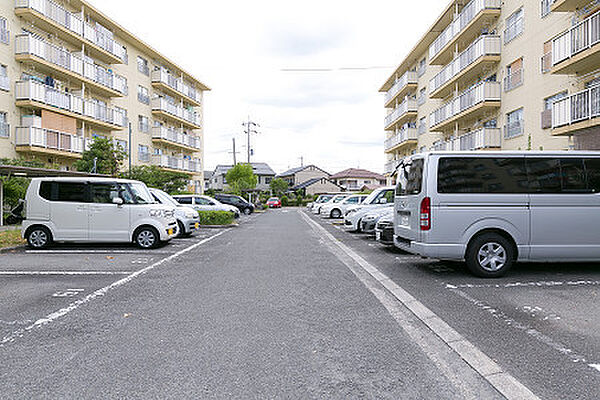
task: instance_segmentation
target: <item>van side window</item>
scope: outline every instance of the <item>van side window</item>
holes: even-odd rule
[[[86,197],[86,184],[78,182],[57,182],[56,185],[57,188],[56,201],[65,202],[87,202]]]
[[[438,193],[495,193],[514,194],[527,193],[528,189],[526,166],[523,158],[507,158],[473,157],[449,158],[440,158],[438,169]]]
[[[91,201],[94,203],[112,203],[113,198],[119,198],[119,189],[116,183],[93,183],[90,185],[91,195]]]
[[[41,182],[39,190],[39,194],[42,198],[47,200],[51,200],[52,184],[54,183],[50,182],[48,182],[44,181],[46,182]]]
[[[527,158],[527,167],[531,191],[536,193],[559,193],[561,190],[561,178],[560,163],[559,159],[553,158]]]
[[[590,192],[587,187],[584,164],[582,159],[569,158],[567,159],[561,159],[560,161],[562,181],[562,192],[586,193]]]
[[[596,193],[600,193],[600,158],[595,158],[591,159],[585,159],[585,166],[587,177],[588,187],[591,192]]]
[[[564,158],[560,159],[554,158],[528,158],[527,163],[530,185],[532,193],[591,193],[595,192],[594,183],[592,182],[595,168],[597,175],[598,163],[600,162],[592,159],[585,160],[577,158]]]

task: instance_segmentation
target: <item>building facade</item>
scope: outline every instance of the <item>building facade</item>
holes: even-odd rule
[[[155,165],[164,169],[190,174],[190,190],[203,191],[203,92],[209,88],[85,1],[73,0],[57,2],[49,0],[0,0],[0,157],[36,159],[64,170],[69,169],[96,137],[110,138],[125,150],[133,165]]]
[[[306,166],[298,167],[290,169],[284,172],[277,175],[276,177],[285,180],[288,184],[290,188],[294,187],[315,178],[328,178],[331,174],[325,171],[314,165],[308,165]]]
[[[275,177],[275,173],[267,163],[251,162],[254,174],[257,178],[257,184],[254,190],[261,191],[270,191],[270,183]],[[226,177],[227,172],[234,166],[230,165],[217,165],[211,176],[210,185],[210,189],[220,191],[228,188]]]
[[[353,191],[361,190],[365,186],[380,186],[386,184],[386,179],[383,175],[363,169],[353,168],[344,170],[330,176],[329,179],[345,189]]]
[[[453,0],[379,90],[385,93],[385,174],[393,173],[400,159],[408,155],[429,150],[474,150],[491,149],[514,150],[537,150],[600,149],[600,0]]]

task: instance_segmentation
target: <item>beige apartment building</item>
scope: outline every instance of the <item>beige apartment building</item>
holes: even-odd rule
[[[67,170],[96,137],[110,137],[130,155],[132,165],[155,165],[165,169],[190,174],[190,190],[203,191],[203,93],[208,87],[85,1],[77,0],[57,1],[43,0],[0,0],[0,157],[36,159]]]
[[[404,156],[427,150],[477,150],[486,149],[523,150],[600,149],[600,0],[453,0],[379,90],[385,93],[385,151],[386,157],[385,172],[389,175]]]

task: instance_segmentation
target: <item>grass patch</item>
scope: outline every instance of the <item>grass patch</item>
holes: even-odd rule
[[[21,238],[21,234],[20,230],[9,230],[0,232],[0,249],[18,246],[26,243],[26,241]]]
[[[224,211],[198,211],[200,219],[200,225],[229,225],[233,223],[234,219],[234,215],[232,212]]]

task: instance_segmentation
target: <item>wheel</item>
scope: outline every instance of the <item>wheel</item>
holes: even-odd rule
[[[134,236],[134,240],[138,247],[145,249],[155,248],[159,243],[160,238],[158,233],[155,228],[151,227],[143,227],[138,230]]]
[[[42,249],[46,248],[51,245],[52,241],[52,236],[50,231],[45,227],[35,227],[28,231],[27,238],[28,245],[32,248],[37,249]]]
[[[244,215],[250,215],[251,213],[251,209],[249,208],[244,208],[243,211]]]
[[[496,233],[484,233],[475,238],[468,247],[465,258],[468,269],[475,275],[480,277],[489,278],[502,277],[512,266],[515,259],[515,250],[513,244],[503,236]]]
[[[335,209],[331,211],[330,216],[332,218],[337,219],[341,217],[341,211],[339,209]]]
[[[185,228],[182,222],[178,220],[177,219],[177,223],[178,229],[176,237],[183,237],[187,235],[185,231]]]

